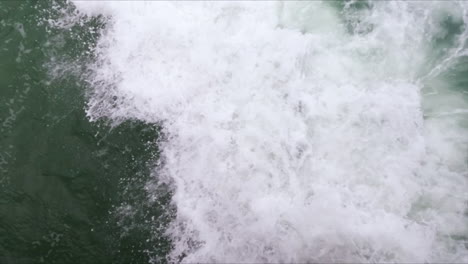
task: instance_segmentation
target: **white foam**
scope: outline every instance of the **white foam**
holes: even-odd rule
[[[170,260],[186,254],[185,262],[399,262],[468,261],[468,252],[462,241],[450,237],[467,235],[467,222],[463,215],[467,198],[466,172],[450,169],[446,162],[456,160],[454,167],[463,168],[465,161],[457,158],[461,154],[442,138],[440,122],[431,127],[433,137],[426,137],[421,102],[419,72],[426,59],[429,47],[425,42],[433,29],[431,15],[440,3],[388,1],[374,3],[372,8],[358,12],[357,27],[372,28],[368,33],[349,34],[340,16],[346,15],[325,2],[294,3],[258,2],[146,2],[76,1],[77,8],[90,14],[103,14],[111,17],[106,34],[101,37],[97,53],[100,59],[94,67],[95,76],[90,80],[95,86],[88,104],[88,113],[91,119],[104,117],[119,120],[135,118],[149,122],[162,122],[169,141],[161,143],[164,165],[159,174],[176,186],[173,201],[177,208],[177,216],[168,232],[175,243]],[[427,152],[428,139],[440,151]],[[450,130],[460,138],[459,127]]]

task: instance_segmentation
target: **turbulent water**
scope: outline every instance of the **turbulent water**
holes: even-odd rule
[[[149,262],[291,263],[320,262],[468,262],[468,1],[338,1],[284,2],[223,1],[189,2],[73,1],[62,6],[50,7],[61,14],[42,22],[57,32],[66,32],[76,27],[81,32],[95,33],[96,37],[90,41],[71,36],[72,40],[86,44],[87,49],[70,59],[50,56],[45,66],[52,77],[77,76],[84,92],[82,111],[91,122],[103,120],[118,128],[130,121],[158,127],[158,133],[148,140],[147,151],[157,153],[140,165],[151,172],[145,178],[127,170],[125,177],[139,179],[144,184],[117,190],[124,199],[130,191],[141,195],[115,206],[111,217],[122,234],[138,225],[144,241],[143,251]],[[120,139],[118,145],[140,137],[138,132]]]

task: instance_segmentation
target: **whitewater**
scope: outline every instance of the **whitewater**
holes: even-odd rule
[[[88,92],[87,113],[90,120],[107,119],[117,124],[126,120],[137,120],[160,125],[165,138],[159,144],[161,155],[158,166],[152,168],[159,184],[171,187],[175,216],[165,233],[172,242],[171,253],[163,258],[170,262],[268,263],[353,262],[468,262],[468,173],[467,92],[454,89],[454,80],[448,73],[457,67],[466,66],[467,44],[468,2],[422,1],[273,2],[232,1],[159,2],[155,1],[73,1],[82,16],[104,16],[107,24],[94,51],[96,60],[90,65],[86,80],[92,88]],[[148,183],[151,199],[158,199],[158,186]]]

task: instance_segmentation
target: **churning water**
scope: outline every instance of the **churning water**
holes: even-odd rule
[[[401,262],[468,261],[467,236],[467,87],[467,38],[468,6],[466,2],[357,1],[341,2],[75,2],[82,12],[92,15],[101,14],[110,19],[95,51],[98,56],[89,79],[93,88],[86,111],[91,119],[108,118],[118,121],[136,119],[151,123],[161,123],[166,139],[159,144],[162,152],[160,166],[154,168],[159,178],[174,189],[172,201],[178,213],[166,232],[174,244],[168,259],[190,262]]]
[[[147,200],[158,200],[170,190],[171,200],[167,214],[172,218],[161,234],[171,241],[170,253],[152,257],[151,261],[241,263],[320,262],[468,262],[468,42],[468,1],[338,1],[284,2],[222,1],[190,2],[72,1],[79,11],[50,23],[59,28],[96,15],[106,21],[93,51],[94,59],[88,64],[85,80],[90,87],[87,92],[86,113],[90,120],[111,120],[116,125],[127,120],[136,120],[160,126],[164,138],[157,143],[160,153],[157,164],[151,163],[152,177],[146,184]],[[132,215],[132,207],[121,208],[121,215]]]

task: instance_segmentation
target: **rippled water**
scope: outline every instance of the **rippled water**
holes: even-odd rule
[[[150,260],[146,251],[153,248],[154,243],[161,243],[159,238],[152,236],[154,228],[146,223],[161,214],[159,207],[146,199],[147,194],[144,188],[150,174],[149,169],[157,159],[158,153],[155,143],[158,137],[157,126],[135,121],[128,121],[113,129],[107,122],[90,123],[84,112],[87,84],[81,80],[85,64],[92,58],[88,50],[94,46],[99,30],[103,24],[99,19],[83,19],[81,25],[75,25],[68,30],[56,29],[50,26],[48,20],[55,21],[71,10],[71,4],[60,2],[32,1],[1,1],[0,6],[0,176],[0,263],[141,263]],[[133,207],[132,219],[119,217],[123,206]],[[164,242],[157,249],[163,256],[168,249]]]

